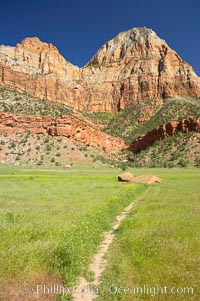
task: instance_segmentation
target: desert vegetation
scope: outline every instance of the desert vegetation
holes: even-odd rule
[[[60,166],[67,165],[74,161],[94,162],[99,161],[105,164],[122,167],[124,170],[127,166],[138,167],[173,167],[199,166],[199,134],[191,133],[177,133],[176,136],[167,138],[163,141],[157,141],[156,144],[146,149],[138,154],[129,153],[125,150],[115,158],[98,151],[92,150],[85,145],[77,144],[64,137],[60,139],[30,134],[27,129],[27,133],[21,134],[9,135],[5,133],[1,134],[0,141],[1,157],[3,162],[21,164],[53,165]],[[147,101],[141,101],[140,105],[128,108],[116,114],[110,113],[94,113],[78,112],[64,105],[60,105],[46,100],[37,99],[24,92],[20,93],[14,90],[4,87],[0,87],[0,110],[4,112],[9,112],[17,115],[20,114],[41,116],[42,115],[61,116],[66,114],[89,123],[92,128],[98,129],[111,135],[123,138],[128,144],[132,142],[139,136],[143,136],[148,132],[161,125],[172,120],[181,120],[190,116],[194,116],[198,117],[200,115],[199,98],[185,97],[179,97],[164,101],[163,105],[157,106],[152,102],[150,106]],[[129,160],[128,164],[123,163],[124,160]]]
[[[52,102],[50,104],[48,100],[42,99],[38,99],[32,96],[25,92],[20,93],[14,90],[15,89],[10,89],[6,87],[1,86],[0,89],[0,111],[6,112],[15,114],[43,116],[49,115],[54,116],[61,116],[66,114],[70,115],[74,111],[69,107],[65,105]]]
[[[179,120],[192,116],[200,117],[200,105],[199,98],[183,97],[178,98],[173,98],[169,100],[165,100],[164,105],[157,107],[151,107],[147,102],[141,101],[142,105],[137,106],[126,109],[111,117],[108,114],[107,124],[104,130],[108,133],[115,136],[119,136],[124,139],[129,143],[135,140],[139,136],[141,136],[152,130],[160,125],[168,122],[174,120],[181,121]],[[149,121],[142,123],[138,123],[139,118],[145,118]],[[156,113],[152,116],[149,115],[148,110],[152,110]],[[147,113],[144,113],[146,109]],[[106,115],[104,115],[104,120],[105,118]]]
[[[128,166],[137,167],[149,167],[153,168],[158,167],[168,168],[179,167],[183,167],[194,166],[199,167],[200,151],[200,137],[198,133],[187,132],[189,133],[178,133],[176,136],[172,136],[165,139],[157,141],[153,146],[151,146],[137,154],[133,154],[132,152],[128,152],[124,151],[129,161],[124,165]]]
[[[31,134],[28,132],[24,134],[20,133],[10,135],[4,134],[0,135],[0,141],[1,159],[2,163],[18,165],[27,165],[32,166],[36,165],[51,166],[60,166],[65,167],[71,165],[75,162],[81,162],[87,164],[91,162],[96,155],[93,150],[88,149],[84,147],[80,144],[71,141],[65,137],[54,137],[47,135],[43,135]]]

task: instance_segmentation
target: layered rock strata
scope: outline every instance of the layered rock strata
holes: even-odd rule
[[[181,59],[179,55],[168,46],[166,42],[158,37],[155,32],[144,27],[145,28],[134,28],[128,31],[120,33],[114,38],[103,45],[85,67],[79,68],[71,64],[62,57],[56,47],[51,44],[43,43],[37,38],[27,38],[15,47],[4,46],[0,46],[0,85],[4,85],[21,91],[25,91],[38,98],[43,98],[61,103],[64,103],[78,110],[94,112],[116,112],[125,108],[138,105],[140,101],[148,101],[152,103],[156,106],[162,104],[162,100],[177,95],[181,95],[200,96],[200,80],[193,70],[191,66]]]
[[[190,117],[192,118],[187,118],[180,121],[172,121],[165,124],[161,125],[158,127],[149,132],[145,135],[143,137],[139,137],[130,145],[129,150],[135,153],[139,153],[141,151],[154,144],[156,141],[164,139],[170,136],[173,136],[180,132],[186,133],[190,131],[193,132],[199,132],[200,134],[200,118]]]
[[[73,140],[78,143],[91,147],[95,148],[97,150],[102,150],[109,154],[113,154],[127,147],[125,143],[122,139],[113,137],[107,134],[97,130],[87,125],[86,123],[71,116],[67,115],[61,117],[43,116],[37,116],[15,115],[8,113],[0,112],[0,134],[6,133],[9,134],[30,132],[32,134],[36,134],[43,135],[48,134],[54,136],[63,136]]]

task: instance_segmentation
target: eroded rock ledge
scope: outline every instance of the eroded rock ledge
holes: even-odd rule
[[[200,117],[189,117],[191,118],[187,118],[180,121],[172,121],[165,124],[161,125],[158,127],[149,132],[145,135],[141,137],[138,137],[130,146],[128,150],[135,153],[139,153],[141,151],[154,144],[156,141],[167,138],[167,137],[176,135],[176,133],[181,132],[185,133],[189,131],[194,132],[200,132]]]
[[[102,150],[109,154],[114,154],[123,149],[128,147],[122,139],[113,137],[107,134],[97,130],[89,126],[84,122],[73,117],[74,116],[66,115],[61,117],[45,116],[37,116],[15,115],[8,113],[0,112],[0,134],[6,133],[9,134],[21,133],[25,133],[29,131],[32,134],[36,134],[43,135],[48,134],[54,136],[63,136],[78,142],[89,147],[92,147],[98,150]]]

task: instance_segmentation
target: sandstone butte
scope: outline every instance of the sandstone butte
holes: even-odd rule
[[[25,91],[38,98],[43,98],[65,104],[72,107],[77,110],[93,112],[117,112],[126,107],[135,106],[143,100],[155,105],[162,104],[162,100],[178,95],[200,96],[200,79],[195,73],[190,65],[181,59],[179,55],[168,46],[166,42],[158,37],[155,32],[144,27],[145,28],[135,28],[121,33],[103,45],[88,63],[84,67],[80,68],[71,64],[62,57],[56,47],[51,44],[41,42],[38,38],[34,37],[25,39],[14,47],[4,46],[0,46],[0,84],[21,91]]]

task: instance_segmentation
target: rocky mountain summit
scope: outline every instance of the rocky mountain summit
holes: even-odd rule
[[[85,67],[79,68],[71,64],[63,58],[57,49],[51,44],[43,43],[37,38],[27,38],[15,47],[4,46],[0,46],[0,84],[21,91],[25,91],[37,98],[43,98],[60,103],[64,103],[78,110],[90,112],[117,112],[125,108],[138,105],[138,102],[145,101],[152,103],[156,106],[162,104],[162,100],[178,95],[200,96],[200,80],[193,70],[191,66],[181,59],[176,52],[169,47],[166,42],[158,37],[155,32],[144,27],[145,28],[134,28],[128,31],[121,33],[103,45],[88,63]]]
[[[42,42],[38,37],[26,38],[14,47],[0,45],[0,162],[21,162],[61,166],[65,166],[66,162],[81,161],[94,162],[100,160],[105,163],[116,165],[127,161],[135,166],[162,166],[166,167],[191,165],[200,166],[200,137],[200,79],[189,64],[182,60],[178,54],[168,46],[166,42],[158,37],[154,31],[143,27],[122,32],[112,39],[104,44],[84,67],[80,68],[70,63],[62,56],[54,45]]]
[[[39,38],[35,37],[31,38],[26,38],[20,43],[15,46],[17,47],[0,46],[1,60],[1,64],[5,64],[5,67],[10,67],[13,71],[27,73],[30,75],[38,75],[54,74],[58,76],[67,80],[71,79],[78,71],[78,67],[74,66],[65,60],[60,54],[57,48],[51,44],[41,42]]]

